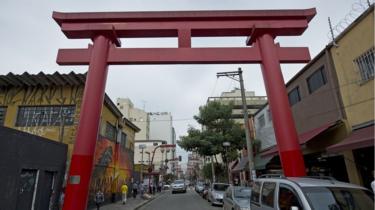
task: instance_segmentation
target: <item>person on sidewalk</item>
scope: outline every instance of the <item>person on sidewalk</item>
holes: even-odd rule
[[[122,197],[122,202],[123,206],[125,204],[127,200],[128,187],[125,182],[121,187]]]
[[[134,182],[132,186],[133,194],[133,198],[136,198],[137,196],[138,190],[138,186],[137,182]]]
[[[103,191],[102,193],[99,189],[95,196],[94,200],[97,207],[97,210],[100,210],[100,206],[104,203],[104,196]]]

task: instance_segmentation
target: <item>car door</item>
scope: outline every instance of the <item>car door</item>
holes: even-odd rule
[[[226,210],[232,210],[233,204],[233,188],[231,187],[227,187],[229,188],[225,191],[223,201],[223,209]]]

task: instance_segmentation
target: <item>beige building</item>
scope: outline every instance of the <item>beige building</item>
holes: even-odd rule
[[[220,97],[210,97],[207,99],[207,103],[213,101],[220,101],[220,103],[224,104],[228,104],[233,103],[233,106],[232,117],[235,121],[236,122],[243,125],[244,123],[243,117],[241,92],[240,89],[236,88],[235,89],[229,92],[222,92]],[[255,92],[253,91],[246,91],[245,93],[248,112],[250,116],[257,112],[267,101],[267,97],[265,96],[255,96]]]
[[[135,108],[133,103],[132,102],[129,98],[118,98],[117,101],[117,106],[119,110],[120,110],[124,117],[128,119],[139,128],[141,129],[141,131],[137,133],[136,132],[135,140],[146,140],[150,139],[150,122],[148,113],[141,109],[137,108]]]
[[[137,140],[135,141],[134,154],[134,164],[141,164],[142,162],[142,151],[141,146],[142,144],[144,148],[143,151],[143,164],[148,166],[151,165],[150,160],[151,162],[153,155],[154,150],[155,152],[154,157],[152,163],[154,166],[154,171],[156,172],[160,172],[160,167],[161,169],[164,164],[165,166],[166,152],[169,154],[173,151],[159,148],[158,147],[155,151],[155,148],[166,142],[162,140]]]
[[[344,31],[335,40],[335,46],[330,48],[330,52],[337,74],[339,88],[346,120],[345,123],[348,136],[335,146],[328,148],[329,152],[343,155],[350,182],[363,185],[369,188],[370,182],[374,179],[372,172],[374,169],[374,52],[374,5],[372,5]]]

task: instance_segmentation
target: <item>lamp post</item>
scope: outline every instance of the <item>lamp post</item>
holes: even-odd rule
[[[228,179],[228,183],[230,183],[230,174],[228,162],[228,147],[230,147],[230,142],[223,142],[223,147],[225,148],[226,160],[227,173]]]

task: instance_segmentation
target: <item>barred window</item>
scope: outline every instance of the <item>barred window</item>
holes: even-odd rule
[[[297,103],[301,100],[299,91],[299,87],[297,86],[288,93],[288,97],[290,105],[291,106],[292,106]]]
[[[360,73],[361,78],[362,82],[365,82],[366,81],[374,78],[374,47],[372,47],[372,48],[364,53],[354,60],[354,62],[357,66]]]
[[[0,125],[4,125],[5,120],[6,108],[7,107],[0,107]]]
[[[20,127],[43,126],[60,126],[62,121],[66,125],[73,125],[74,122],[75,106],[19,106],[16,122],[16,126]]]
[[[107,122],[106,125],[105,137],[106,137],[111,140],[115,141],[116,139],[116,127],[111,124]]]

